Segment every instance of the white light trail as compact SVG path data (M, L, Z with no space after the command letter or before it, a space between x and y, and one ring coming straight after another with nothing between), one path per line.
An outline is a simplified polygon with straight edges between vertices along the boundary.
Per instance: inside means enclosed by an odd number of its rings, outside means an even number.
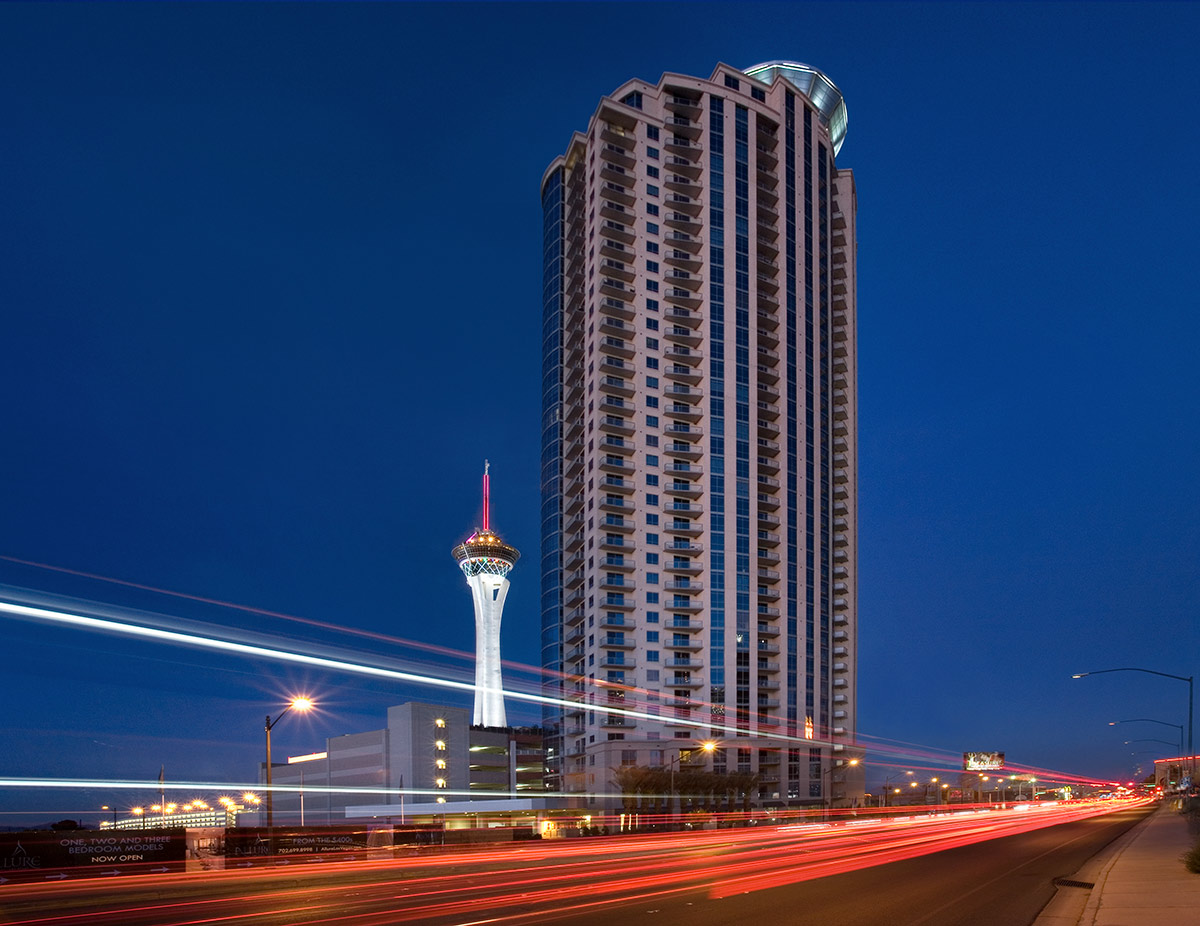
M82 615L55 608L35 606L0 600L0 615L92 631L151 640L164 643L310 666L337 672L369 676L418 685L474 693L474 683L441 678L399 669L370 665L200 634L130 623L120 620ZM583 702L514 690L505 689L504 696L523 702L577 709L601 710L606 713L644 720L663 721L663 715L621 707L617 704ZM708 721L674 718L670 721L676 725L733 735L737 732L735 728ZM810 746L829 745L822 740L787 735L782 732L773 736L778 740L804 743Z

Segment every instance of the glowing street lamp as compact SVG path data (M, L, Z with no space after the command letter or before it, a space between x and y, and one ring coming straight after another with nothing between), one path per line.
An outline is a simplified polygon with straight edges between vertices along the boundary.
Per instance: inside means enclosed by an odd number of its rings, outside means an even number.
M307 697L296 697L272 720L268 714L265 721L266 776L266 802L267 824L268 829L272 828L273 822L271 743L271 730L289 710L294 709L299 712L306 712L311 710L315 704Z

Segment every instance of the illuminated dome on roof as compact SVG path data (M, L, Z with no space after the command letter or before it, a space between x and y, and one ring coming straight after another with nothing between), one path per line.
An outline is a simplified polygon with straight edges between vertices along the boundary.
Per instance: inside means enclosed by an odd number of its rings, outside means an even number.
M797 62L778 60L755 65L744 70L745 75L772 86L778 77L783 77L815 105L819 112L822 123L828 126L835 156L840 150L846 134L848 121L846 105L840 90L823 72L809 65Z

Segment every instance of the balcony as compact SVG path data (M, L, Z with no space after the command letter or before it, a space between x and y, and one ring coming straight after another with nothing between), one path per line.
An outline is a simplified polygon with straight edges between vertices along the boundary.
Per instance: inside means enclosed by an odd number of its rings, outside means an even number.
M692 388L686 385L682 385L673 383L665 387L663 390L665 397L676 401L680 401L692 403L700 403L704 396L704 391Z
M681 345L673 344L667 347L664 351L665 359L679 363L684 363L694 367L699 365L704 359L703 354L699 351Z
M662 585L663 590L667 592L696 593L704 592L704 582L688 581L670 581Z
M777 438L780 434L780 428L771 420L763 418L757 418L758 433L760 437L769 438Z
M601 352L610 356L614 356L626 359L632 359L635 353L632 341L627 341L621 338L609 336L600 339L599 345Z
M601 658L600 667L607 669L636 669L636 661L632 658L617 658L625 656L623 654L606 655Z
M620 515L607 515L599 521L599 526L606 531L616 531L628 534L632 533L636 529L636 525L632 519L628 519Z
M686 308L693 309L699 308L702 302L702 298L698 293L679 285L670 285L670 288L665 288L660 294L662 298L670 304L680 305ZM669 279L664 282L664 286L673 282ZM694 283L699 286L698 278Z
M599 152L603 161L620 166L628 170L635 169L636 161L628 149L618 144L609 142L599 146Z
M608 375L601 377L598 383L601 394L617 395L628 398L631 398L634 394L634 388L633 384L622 377Z
M698 422L702 415L702 411L698 407L676 402L675 404L663 407L661 410L663 415L669 418L690 423Z
M601 224L600 232L604 235L622 242L628 245L633 244L636 239L636 234L631 226L611 219L607 219Z
M685 640L672 640L668 642L661 642L661 647L666 649L687 651L692 652L698 651L703 648L703 644L699 639L693 638L688 638Z
M699 521L691 521L679 518L675 518L670 521L664 523L661 527L662 532L672 535L672 537L685 537L690 538L700 536L703 532L703 524Z
M675 325L661 331L662 337L671 342L694 348L699 346L702 341L702 336L699 331L680 325Z
M703 226L699 218L680 211L673 210L664 216L663 220L668 227L673 228L691 235L699 234Z
M690 462L686 462L672 461L663 467L663 471L670 475L687 479L700 479L704 474L704 468L698 464Z
M760 143L756 145L756 159L760 169L765 168L772 171L778 163L778 158L775 152L775 145L769 145L765 143Z
M662 666L669 669L692 670L702 669L704 664L702 660L695 658L677 656L662 662Z
M630 419L609 415L601 419L600 424L600 429L606 433L623 435L624 436L632 436L634 429Z
M667 552L691 555L697 555L704 552L704 545L699 543L676 539L668 543L663 545L662 549Z
M631 249L625 247L624 243L608 239L601 239L600 252L602 256L619 262L630 261L634 259L635 255Z
M696 159L702 150L702 146L696 141L682 135L670 135L665 140L665 147L668 152Z
M697 426L686 423L676 422L662 429L665 436L676 438L693 442L699 442L703 437L704 433L703 429Z
M697 499L702 494L703 488L700 484L678 480L677 481L661 485L661 491L670 498Z
M781 631L776 625L759 621L757 625L756 632L757 636L761 638L769 638L778 637Z
M600 469L605 472L632 475L634 469L631 463L621 457L612 455L606 455L600 462Z

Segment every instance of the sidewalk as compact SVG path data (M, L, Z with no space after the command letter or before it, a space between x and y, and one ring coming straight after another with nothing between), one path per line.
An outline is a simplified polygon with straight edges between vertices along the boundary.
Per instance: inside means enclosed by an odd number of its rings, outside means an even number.
M1167 801L1157 811L1118 839L1086 864L1070 881L1082 883L1077 886L1063 885L1035 922L1034 926L1200 926L1200 875L1188 872L1179 857L1194 845L1200 834L1189 833L1188 818L1174 811ZM1089 883L1095 886L1089 891L1083 886Z

